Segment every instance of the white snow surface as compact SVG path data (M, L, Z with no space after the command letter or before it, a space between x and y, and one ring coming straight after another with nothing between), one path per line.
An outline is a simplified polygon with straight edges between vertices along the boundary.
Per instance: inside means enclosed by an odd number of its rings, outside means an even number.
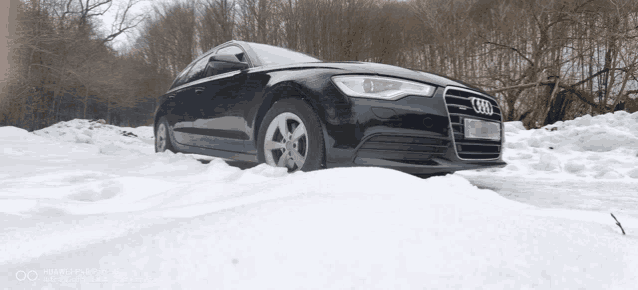
M588 116L528 131L518 122L506 122L505 168L458 172L447 176L422 179L389 169L367 167L334 169L288 174L282 169L262 165L242 170L214 157L208 165L195 160L203 157L189 154L154 153L152 127L124 128L76 119L33 132L13 127L0 127L0 273L0 289L636 289L638 277L638 113L617 112L594 117ZM627 234L623 235L610 212L616 216Z

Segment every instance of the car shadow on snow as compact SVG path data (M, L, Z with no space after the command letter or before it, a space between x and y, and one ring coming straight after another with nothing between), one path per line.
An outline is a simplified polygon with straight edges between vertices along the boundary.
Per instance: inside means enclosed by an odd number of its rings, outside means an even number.
M242 170L247 169L249 169L258 165L260 164L251 162L243 161L235 161L225 160L226 163L231 166L236 167ZM211 159L195 159L198 161L202 163L203 164L208 164L213 160Z
M245 161L225 160L226 163L231 166L236 167L242 170L249 169L259 165L258 163L249 162ZM437 176L444 176L451 173L447 172L440 172L442 173L424 174L411 174L411 175L424 179ZM203 164L208 164L213 160L211 159L206 159L201 158L195 159Z

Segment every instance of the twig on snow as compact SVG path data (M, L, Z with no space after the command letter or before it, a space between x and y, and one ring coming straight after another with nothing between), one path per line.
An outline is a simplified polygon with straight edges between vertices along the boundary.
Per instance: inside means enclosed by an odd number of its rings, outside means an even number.
M612 212L611 215L614 219L615 221L616 219L616 226L617 224L620 228L624 236L625 234L625 232L621 224L620 223L613 214Z

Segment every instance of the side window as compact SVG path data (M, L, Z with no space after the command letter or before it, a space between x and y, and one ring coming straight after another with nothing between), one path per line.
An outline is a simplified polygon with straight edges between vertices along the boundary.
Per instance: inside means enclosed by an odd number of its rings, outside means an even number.
M208 62L208 60L210 56L205 56L199 60L194 64L192 68L185 77L186 81L184 82L188 83L202 78L203 76L204 78L204 71Z
M230 63L211 61L207 65L204 77L207 77L221 74L237 70L237 66ZM217 51L216 55L235 55L240 62L247 63L244 51L237 46L228 46ZM211 58L207 57L209 59Z
M189 72L192 67L192 65L189 65L177 76L171 87L171 89L172 89L181 85L185 83L187 74Z

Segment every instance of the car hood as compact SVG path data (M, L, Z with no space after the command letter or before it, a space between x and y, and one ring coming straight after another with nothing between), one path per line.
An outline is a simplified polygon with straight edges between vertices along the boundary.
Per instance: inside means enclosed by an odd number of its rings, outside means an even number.
M256 68L259 70L278 70L293 69L316 68L327 68L344 70L344 74L354 74L358 73L391 76L423 82L442 87L452 86L470 89L483 93L483 91L477 88L463 82L434 74L421 71L413 70L391 65L377 63L352 61L350 62L327 62L305 63L301 63L282 66L273 66Z

